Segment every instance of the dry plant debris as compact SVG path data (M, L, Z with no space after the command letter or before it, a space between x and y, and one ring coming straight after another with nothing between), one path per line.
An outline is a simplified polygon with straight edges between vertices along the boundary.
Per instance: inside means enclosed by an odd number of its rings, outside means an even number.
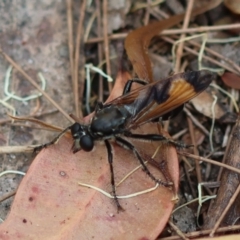
M232 6L238 1L223 1L218 0L198 1L189 0L186 6L180 0L158 1L93 1L34 1L26 1L25 7L19 2L10 5L4 2L0 3L0 17L2 28L0 32L0 82L0 121L1 125L0 138L1 168L2 172L0 180L0 217L5 220L0 226L0 238L39 239L77 239L81 236L108 239L134 239L138 238L151 239L183 239L226 235L238 232L240 211L238 206L239 190L239 129L238 108L239 102L238 83L240 74L239 61L240 57L239 38L235 33L240 27L237 18L232 12L239 14L238 8ZM54 134L39 129L37 122L25 121L18 122L7 116L7 113L28 119L34 117L51 125L42 125L45 129L54 124L57 129L62 129L74 120L67 114L72 113L79 118L94 110L96 101L109 101L120 95L127 80L135 76L150 81L162 79L174 72L194 70L205 67L216 73L216 80L208 90L185 106L185 110L163 127L178 141L184 140L187 144L194 144L193 150L180 149L178 161L175 148L162 144L155 159L167 165L177 191L179 182L177 210L169 217L174 207L173 194L169 189L163 187L122 201L126 211L118 214L113 201L95 190L80 186L78 182L90 184L110 192L109 174L105 148L99 143L95 152L89 153L81 152L75 155L71 153L71 138L65 137L56 145L42 151L31 164L33 157L29 152L29 146L47 142ZM128 177L118 188L119 195L126 195L152 188L155 184L139 169ZM137 161L128 151L114 144L114 167L119 181L130 171L136 167ZM159 145L154 143L133 142L143 153L153 155ZM90 76L85 76L85 65L90 63L100 72L106 72L101 76L91 70ZM145 133L154 132L160 130L151 124L139 130ZM36 78L38 72L42 73L47 86L42 90L40 80ZM24 97L36 94L36 89L43 97L28 99ZM164 178L159 170L151 166L149 168L159 177ZM193 18L197 6L205 13ZM6 78L8 66L13 65L11 78ZM13 171L28 172L23 179ZM132 68L123 52L125 37L125 46ZM187 13L181 16L176 15L182 9ZM11 198L18 190L13 203ZM169 16L174 16L169 20L163 20ZM84 119L89 122L91 115ZM177 24L174 29L166 29ZM116 79L115 84L109 79ZM157 21L154 25L147 25ZM224 22L227 15L228 21Z

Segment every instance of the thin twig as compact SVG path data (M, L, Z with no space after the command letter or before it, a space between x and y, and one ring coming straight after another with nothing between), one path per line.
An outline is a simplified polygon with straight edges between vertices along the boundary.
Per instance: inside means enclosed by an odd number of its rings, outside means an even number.
M195 155L199 155L198 149L197 149L196 145L196 141L194 132L195 132L193 128L193 124L190 118L188 116L187 118L188 123L191 139L192 143L194 146L193 150ZM200 162L195 160L195 166L197 177L198 183L202 182L201 169L201 168L199 163Z
M53 109L55 110L51 110L39 113L31 114L28 116L33 117L41 117L55 113L59 112L58 111L58 110ZM0 125L8 123L12 121L12 119L4 119L0 120Z
M96 0L97 14L97 30L98 36L102 36L101 16L101 4L100 0ZM101 102L103 102L103 79L102 75L99 75L99 83L98 96L98 100ZM98 63L101 63L103 60L103 45L100 41L98 44Z
M22 69L12 58L2 51L1 47L0 50L0 54L2 54L7 61L18 71L36 88L42 95L46 97L46 99L58 109L70 122L73 122L73 118L72 120L69 115L49 96L46 92L42 90L40 86Z
M227 62L230 65L235 68L236 72L237 70L240 75L240 68L235 62L228 58L227 58L221 54L207 47L205 47L204 51L207 52L220 59ZM201 46L201 45L195 41L191 40L187 42L193 45L193 46L197 46L199 49Z
M80 102L79 98L79 94L78 90L79 88L78 77L78 73L79 69L78 69L80 56L81 54L80 50L81 38L83 35L83 24L85 13L86 4L87 0L83 0L83 1L80 8L79 14L80 18L78 24L77 30L76 43L74 61L74 86L73 84L74 92L74 98L75 106L76 116L82 118L82 111L80 111L82 103ZM84 84L81 84L81 88L83 89L84 88Z
M203 236L210 235L208 234L212 231L210 230L204 230L195 232L188 233L184 236L191 238L195 238ZM235 225L237 226L229 226L220 228L215 232L220 233L233 232L238 230L240 229L240 225ZM176 240L180 239L179 236L169 236L171 237L159 238L162 240Z
M108 4L107 0L103 0L103 26L104 44L104 49L106 61L107 73L107 75L111 76L110 56L109 55L109 45L108 28L108 21L107 8ZM112 84L113 83L109 82L108 83L109 92L113 91L112 90Z
M212 230L210 234L210 237L213 237L216 231L220 225L222 221L226 215L233 203L234 203L240 192L240 185L239 185L235 192L228 203L226 207L219 218L215 224L213 229Z
M198 33L207 32L220 31L232 29L240 29L240 23L236 23L238 24L232 24L216 26L203 26L194 28L182 29L174 29L166 30L162 31L160 35L173 35L185 33ZM129 33L116 33L118 34L113 34L108 36L109 40L125 39L128 34ZM101 37L95 37L97 38L92 38L87 40L85 43L88 44L100 42L103 42L105 38Z
M68 41L69 53L70 69L72 82L72 86L74 89L74 62L73 53L74 49L73 36L73 24L72 15L73 17L72 10L72 0L66 0L67 9L67 13L68 31Z
M17 191L18 190L13 190L12 192L8 193L0 198L0 203L15 195Z
M0 149L0 154L4 154L17 153L25 153L27 152L32 153L34 149L34 147L40 146L38 145L33 145L31 146L1 146Z
M181 63L181 59L183 51L184 43L185 42L180 42L177 49L176 54L176 60L174 70L175 72L179 72ZM189 24L190 17L194 2L194 0L189 0L188 3L186 12L183 24L183 29L187 29ZM180 40L185 38L186 34L182 33L184 34L181 34Z
M36 98L36 105L33 110L30 114L31 115L35 115L39 110L41 106L41 102L40 102L39 98Z
M145 15L143 19L144 19L143 22L145 26L149 24L150 12L151 4L151 0L147 0L146 6Z
M168 223L170 226L176 233L181 239L187 240L190 238L187 238L181 230L174 224L173 223L173 222L169 220Z
M207 136L209 136L209 131L199 122L197 118L195 118L189 110L185 107L183 110L195 125L196 126Z
M203 55L202 58L223 68L231 72L238 74L238 72L234 69L227 65L222 63L219 61L207 56ZM199 53L191 48L186 46L184 46L184 49L189 52L197 56L199 55ZM168 37L162 37L164 36L160 37L165 41L174 44L175 41L172 39Z
M178 151L178 154L195 159L199 161L202 161L210 163L217 166L222 167L237 173L240 174L240 169L238 169L234 167L228 165L217 161L216 160L208 159L203 157L197 156L196 155L185 152L182 152Z

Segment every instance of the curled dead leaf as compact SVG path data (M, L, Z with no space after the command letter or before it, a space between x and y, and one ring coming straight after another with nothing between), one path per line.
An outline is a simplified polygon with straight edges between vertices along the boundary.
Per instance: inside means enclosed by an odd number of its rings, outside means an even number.
M163 21L154 22L146 26L144 26L129 33L125 40L125 48L128 56L133 66L134 70L138 77L138 78L146 80L152 82L153 80L151 62L148 55L147 50L149 46L150 42L153 37L157 35L163 30L171 27L175 25L184 19L185 13L183 14L176 15L167 19L161 20ZM194 9L191 14L191 16L195 16L210 10L210 9L214 8L222 2L219 0L214 0L216 1L211 1L207 4L205 4L199 8Z

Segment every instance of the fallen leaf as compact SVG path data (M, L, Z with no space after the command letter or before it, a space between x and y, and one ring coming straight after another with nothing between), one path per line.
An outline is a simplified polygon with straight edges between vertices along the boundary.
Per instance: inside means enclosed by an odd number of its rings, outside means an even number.
M226 86L239 90L240 88L240 76L235 74L236 73L226 72L221 76L221 77Z
M99 239L155 239L162 230L167 222L174 205L172 191L162 186L151 192L136 197L119 200L125 211L117 214L117 209L114 201L95 190L83 187L78 184L80 182L93 185L109 192L111 191L109 168L105 146L99 143L92 152L88 153L83 151L73 154L71 148L72 140L63 137L58 144L42 150L37 156L20 185L16 195L7 220L0 227L0 239L52 239L88 239L92 238ZM114 169L116 176L116 182L120 181L126 174L137 166L138 162L132 152L114 144ZM155 184L142 170L138 170L117 188L117 195L126 195L153 187ZM176 151L173 147L168 147L167 153L169 170L176 186L178 182L178 163ZM157 146L151 143L138 142L136 146L144 152L153 153ZM156 169L150 166L150 170L154 175L163 178ZM162 154L161 149L157 159L161 158ZM149 128L155 127L150 123Z
M154 36L158 35L162 30L169 28L175 25L184 19L186 13L182 14L176 15L164 20L152 23L137 29L129 33L125 40L125 47L128 57L132 64L134 70L138 77L138 78L146 80L152 82L153 80L151 62L149 58L147 50L149 46L150 42ZM196 16L218 6L221 2L220 0L216 0L206 4L205 4L199 8L194 9L191 14L191 16Z
M224 0L224 3L227 8L231 11L236 14L240 14L240 0Z
M120 203L126 211L118 213L115 202L97 191L79 185L80 182L98 187L108 192L111 192L110 173L106 148L102 143L98 143L92 152L81 151L75 154L71 152L72 140L64 137L55 145L42 150L36 157L22 181L16 195L9 215L4 223L0 227L0 239L7 239L57 239L88 239L92 238L103 239L155 239L166 225L174 206L173 197L173 191L168 188L161 186L151 192L128 199L120 199ZM136 158L132 152L121 147L114 143L114 157L113 162L116 182L118 182L139 164ZM140 168L117 188L117 195L125 195L152 188L155 184ZM177 154L175 148L170 146L160 148L156 157L156 161L166 160L172 180L177 191L178 186L179 170ZM119 73L115 86L108 100L113 99L122 94L123 87L130 76L126 73ZM144 154L152 155L159 145L155 142L146 142L134 140L133 144ZM146 124L141 128L137 129L137 133L154 133L158 131L156 124ZM149 166L150 171L158 178L164 179L159 170ZM90 121L91 115L85 118L85 122Z
M191 102L197 111L206 116L210 118L213 118L213 114L212 107L214 100L209 88L207 90L203 92L193 99L192 98ZM217 101L214 108L214 115L215 119L222 123L234 123L236 120L236 114L231 112L218 100Z

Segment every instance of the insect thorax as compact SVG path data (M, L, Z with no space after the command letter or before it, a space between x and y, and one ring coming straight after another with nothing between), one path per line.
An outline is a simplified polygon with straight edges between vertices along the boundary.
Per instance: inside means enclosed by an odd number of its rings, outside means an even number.
M125 130L125 125L130 115L129 113L124 106L119 106L111 105L107 107L102 109L96 113L92 120L91 125L91 132L95 135L99 136L103 136L121 133Z

